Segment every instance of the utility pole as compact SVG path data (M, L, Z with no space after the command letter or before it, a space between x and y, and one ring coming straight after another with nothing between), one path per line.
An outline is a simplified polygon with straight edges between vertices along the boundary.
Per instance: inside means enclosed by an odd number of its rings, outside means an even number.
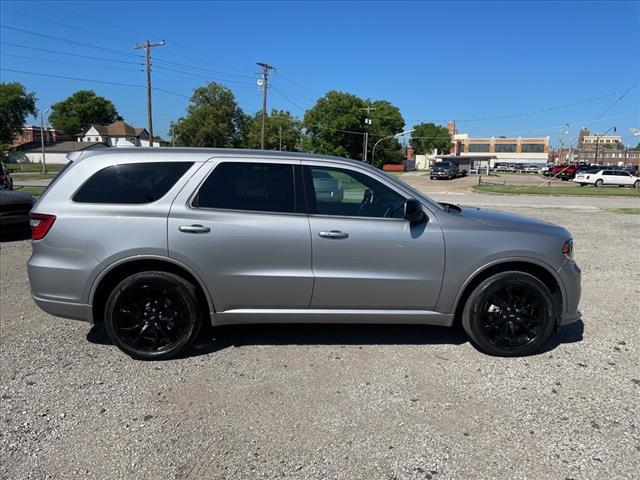
M264 150L265 148L265 135L266 113L267 102L268 80L269 75L271 70L276 71L275 67L263 62L257 62L258 66L262 67L262 76L263 98L262 107L261 130L261 149Z
M368 153L368 148L369 126L373 123L369 117L371 112L377 109L369 106L361 109L366 111L367 116L365 119L365 128L366 128L363 141L363 160L365 164L367 163Z
M42 164L42 173L47 173L45 154L45 150L44 129L44 116L48 113L50 109L46 109L45 111L40 114L41 126L40 132L41 134L41 142Z
M159 42L151 42L147 40L141 45L135 45L133 49L145 49L146 55L146 65L147 87L147 106L148 120L149 146L153 148L153 131L152 108L152 98L151 75L151 48L165 45L165 41L163 40Z

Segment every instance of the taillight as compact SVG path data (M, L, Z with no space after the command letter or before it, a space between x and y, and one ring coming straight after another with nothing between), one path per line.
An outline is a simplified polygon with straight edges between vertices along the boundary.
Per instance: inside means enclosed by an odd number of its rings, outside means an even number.
M30 222L32 234L32 240L39 240L45 237L48 232L54 223L56 219L55 215L42 214L38 214L32 213L30 216Z
M568 240L563 244L562 248L562 252L565 257L569 260L573 260L573 240Z

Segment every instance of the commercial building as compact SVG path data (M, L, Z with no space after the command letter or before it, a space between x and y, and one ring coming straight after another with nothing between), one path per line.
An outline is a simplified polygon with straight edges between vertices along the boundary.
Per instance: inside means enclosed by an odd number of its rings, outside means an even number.
M40 126L26 125L13 137L12 144L12 148L27 149L37 146L41 146L41 130ZM59 136L55 129L51 128L43 128L44 134L45 145L53 144L57 141Z
M634 150L630 150L622 144L622 137L618 135L591 134L588 128L582 128L579 135L577 151L572 151L572 155L575 161L582 163L593 164L598 164L612 166L637 166L640 162L640 151Z

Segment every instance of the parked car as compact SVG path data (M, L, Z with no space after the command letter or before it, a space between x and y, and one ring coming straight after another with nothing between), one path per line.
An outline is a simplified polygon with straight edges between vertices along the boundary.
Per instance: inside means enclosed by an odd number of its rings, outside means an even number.
M595 172L583 172L577 174L573 181L583 186L591 184L600 187L611 185L616 185L620 187L630 187L640 189L640 178L636 176L632 175L628 172L623 170L601 169Z
M577 170L577 165L573 164L565 164L559 165L553 167L551 171L551 176L557 177L563 181L567 181L574 178Z
M29 232L29 214L35 202L34 198L31 194L13 190L0 186L0 234L26 233Z
M0 162L0 189L13 190L13 180L11 176L11 171L5 166L4 162Z
M499 172L507 172L508 170L508 166L506 165L498 165L495 170Z
M442 161L436 163L432 168L430 176L431 180L444 178L449 180L454 179L459 175L459 170L458 166L454 163L446 161Z
M71 152L69 164L44 193L31 214L33 252L27 267L34 301L49 314L103 324L113 343L132 357L151 360L175 357L190 347L202 325L291 322L432 324L449 327L459 320L475 346L488 354L507 356L525 355L538 351L559 326L579 320L580 270L574 260L571 234L560 226L518 215L438 203L398 179L361 162L312 154L241 150L164 148L142 149ZM340 203L315 190L320 171L349 185Z
M525 173L532 173L536 174L540 172L540 168L534 165L525 165L523 171Z
M333 177L326 171L320 170L313 172L313 178L314 190L318 198L326 202L341 202L344 196L344 192L341 181Z

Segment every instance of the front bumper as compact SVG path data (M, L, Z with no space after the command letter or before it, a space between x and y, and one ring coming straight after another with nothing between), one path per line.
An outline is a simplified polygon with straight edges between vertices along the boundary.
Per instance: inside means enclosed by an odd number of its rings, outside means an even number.
M581 320L581 313L578 309L581 296L581 270L575 262L567 260L557 272L560 277L564 291L563 312L559 320L559 325L565 325Z

